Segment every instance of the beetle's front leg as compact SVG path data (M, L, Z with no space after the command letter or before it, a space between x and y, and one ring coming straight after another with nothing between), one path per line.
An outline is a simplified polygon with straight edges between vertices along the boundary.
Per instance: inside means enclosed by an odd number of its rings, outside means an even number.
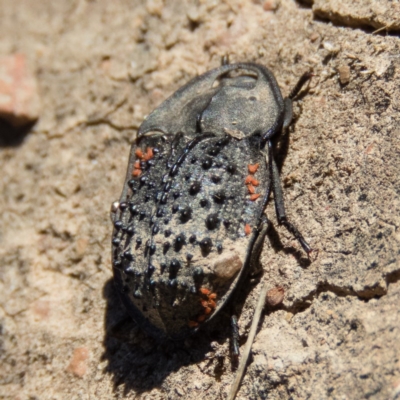
M268 143L268 165L272 182L272 187L274 194L274 198L276 213L279 224L285 226L288 231L296 238L308 256L313 250L296 227L292 223L288 221L285 210L282 190L280 178L278 169L274 158L272 142L270 140Z
M311 79L313 75L311 71L310 71L303 74L287 98L284 99L284 111L283 128L285 129L289 127L292 121L293 115L293 100L297 95L300 91L306 82L307 82Z

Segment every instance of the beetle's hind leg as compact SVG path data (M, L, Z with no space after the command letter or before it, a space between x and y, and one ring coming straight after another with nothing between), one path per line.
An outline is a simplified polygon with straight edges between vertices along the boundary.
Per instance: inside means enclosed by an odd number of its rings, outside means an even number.
M240 337L239 336L239 329L237 317L236 315L232 315L231 318L231 327L232 331L231 342L231 351L234 362L235 364L236 362L237 364L240 353L239 346L240 348L239 341Z
M272 143L270 140L268 143L268 161L271 179L272 179L272 186L274 194L274 198L276 213L279 224L283 225L298 241L306 253L310 255L313 250L296 227L290 222L288 220L286 215L280 178L278 169L274 158L273 151Z
M257 228L258 232L258 235L254 243L250 257L250 267L251 275L257 275L261 270L259 259L267 232L270 224L270 222L265 215L262 215L260 222Z

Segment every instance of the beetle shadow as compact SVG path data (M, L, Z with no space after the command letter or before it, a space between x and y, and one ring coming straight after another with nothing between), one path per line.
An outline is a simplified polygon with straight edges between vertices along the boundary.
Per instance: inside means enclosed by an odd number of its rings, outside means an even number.
M103 343L105 351L102 355L102 361L107 360L108 362L104 372L111 374L114 386L114 391L120 390L120 386L123 385L124 396L133 391L138 394L148 391L155 387L160 386L169 374L183 366L200 359L207 349L200 347L198 354L184 350L184 346L176 349L173 343L161 346L153 339L145 335L138 326L129 316L119 298L112 279L104 285L103 295L106 300L106 307L104 323L105 334Z
M199 363L205 359L207 353L214 352L211 343L215 341L222 345L231 336L230 317L230 307L224 307L216 319L211 321L205 328L182 342L160 342L146 335L129 316L119 298L112 279L109 279L103 289L103 295L106 301L106 306L104 324L104 350L101 359L108 362L103 372L111 374L115 391L119 391L122 384L124 396L132 391L139 394L149 391L156 387L160 387L165 379L172 373L187 365ZM240 293L240 305L235 297L235 311L241 310L243 306L242 301L251 289L248 285L243 285L247 294ZM215 379L219 379L225 371L219 371L217 367L214 372Z
M17 147L22 144L25 138L31 130L36 122L33 122L20 127L13 127L10 123L5 120L0 118L0 148Z
M285 246L282 242L278 233L274 225L270 222L267 232L268 239L271 246L276 253L281 251L287 254L291 254L295 258L301 268L308 268L311 264L311 259L304 256L304 251L298 249L292 246Z

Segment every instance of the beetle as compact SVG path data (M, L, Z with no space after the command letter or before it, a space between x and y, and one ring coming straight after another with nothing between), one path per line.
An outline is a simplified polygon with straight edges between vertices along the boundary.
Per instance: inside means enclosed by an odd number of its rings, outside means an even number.
M121 299L133 319L150 335L157 338L183 339L217 316L259 257L269 222L264 214L271 190L274 194L275 207L278 220L298 241L306 253L310 254L312 250L299 231L286 217L278 168L275 161L272 139L288 127L292 119L292 101L312 75L308 73L303 75L288 97L284 99L274 76L266 67L253 63L224 64L193 79L177 91L146 117L139 128L137 138L132 145L126 177L120 200L113 203L111 216L114 227L112 239L112 260L115 284Z

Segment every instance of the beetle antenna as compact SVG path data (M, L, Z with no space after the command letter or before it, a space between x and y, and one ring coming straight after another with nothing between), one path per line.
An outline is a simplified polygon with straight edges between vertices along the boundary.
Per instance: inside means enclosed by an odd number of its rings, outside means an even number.
M229 55L230 54L226 54L222 56L221 59L221 66L228 65L230 64Z

